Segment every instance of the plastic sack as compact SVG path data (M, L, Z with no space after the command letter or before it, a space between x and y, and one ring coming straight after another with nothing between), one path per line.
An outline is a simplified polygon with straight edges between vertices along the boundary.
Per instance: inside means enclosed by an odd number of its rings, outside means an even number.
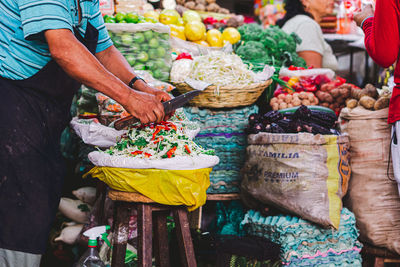
M357 107L351 110L346 108L342 110L340 117L341 121L342 131L347 133L351 140L352 146L350 150L352 173L346 205L354 212L357 220L357 225L360 231L360 239L376 246L380 247L384 247L398 254L400 253L400 201L397 184L394 178L393 169L392 165L389 161L391 137L391 125L387 124L388 113L388 109L384 109L376 111L367 110L361 107Z
M177 156L172 158L160 159L142 159L131 157L110 155L104 152L94 151L88 154L89 159L95 166L112 167L126 168L135 169L151 169L174 170L192 170L204 168L209 168L214 166L219 163L219 158L216 156L206 155L202 154L197 156Z
M125 23L119 24L107 23L106 26L109 32L110 37L117 48L125 57L130 65L136 70L146 70L156 79L163 81L168 81L172 62L170 39L170 29L168 26L158 23L145 23L135 24Z
M70 123L72 128L78 136L82 139L85 144L96 146L104 148L107 148L116 144L117 138L127 131L123 130L119 131L113 128L105 126L99 123L97 119L80 119L75 116Z
M315 77L319 75L325 75L328 79L332 80L335 76L335 72L333 70L326 68L318 68L299 70L290 70L287 68L281 68L279 74L279 76L296 77Z
M247 158L244 168L244 178L241 185L242 189L254 198L265 204L271 204L281 209L288 211L305 219L327 227L331 226L338 229L340 221L340 214L342 207L342 199L351 173L348 156L349 136L319 135L313 135L308 133L288 134L259 133L248 137Z
M198 169L194 170L170 170L148 169L133 169L102 167L95 167L84 176L90 175L95 178L97 178L104 182L113 189L126 192L137 192L149 198L158 203L166 205L186 205L190 212L205 204L206 200L206 191L210 184L209 179L211 168Z
M192 55L193 56L199 56L207 54L213 51L222 51L226 53L232 53L233 51L232 45L230 43L223 47L222 48L218 47L206 47L202 45L197 44L193 42L185 41L176 37L172 37L171 42L172 50L178 54L183 53L188 53Z

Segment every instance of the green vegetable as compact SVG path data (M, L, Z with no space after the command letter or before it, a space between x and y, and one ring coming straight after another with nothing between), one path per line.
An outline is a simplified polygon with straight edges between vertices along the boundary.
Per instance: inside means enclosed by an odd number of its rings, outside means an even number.
M153 31L149 30L147 31L146 31L143 33L146 40L151 40L154 36L155 38Z
M134 55L128 55L127 54L126 59L131 66L133 66L135 64L136 60L136 59Z
M161 58L165 56L166 55L166 51L165 48L161 47L158 47L157 50L157 55Z
M141 52L137 55L137 60L141 62L147 62L149 59L149 57L147 53L143 51Z
M128 23L137 23L139 20L139 18L137 14L131 13L129 13L125 15L124 20Z
M159 47L159 41L155 38L151 39L150 38L149 45L151 48L155 48Z
M158 58L158 54L156 49L150 49L148 52L149 57L152 59L156 59Z
M145 38L143 33L139 32L137 34L136 32L133 36L133 41L138 44L141 44L145 42Z
M132 67L136 70L145 70L146 68L144 64L138 63L136 64Z
M123 33L125 34L121 35L121 43L125 45L131 45L133 43L134 39L133 35L129 33Z
M120 23L125 20L125 14L123 13L117 13L115 16L115 18L116 22Z

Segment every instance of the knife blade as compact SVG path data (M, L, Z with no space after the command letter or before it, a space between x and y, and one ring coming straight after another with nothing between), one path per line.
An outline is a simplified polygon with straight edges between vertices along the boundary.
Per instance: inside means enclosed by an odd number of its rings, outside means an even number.
M187 103L192 99L201 93L203 91L195 90L194 90L181 95L170 100L162 103L164 108L164 114L168 114L177 109L184 106ZM114 129L119 130L123 129L128 126L140 121L139 119L131 115L124 118L119 119L114 122Z

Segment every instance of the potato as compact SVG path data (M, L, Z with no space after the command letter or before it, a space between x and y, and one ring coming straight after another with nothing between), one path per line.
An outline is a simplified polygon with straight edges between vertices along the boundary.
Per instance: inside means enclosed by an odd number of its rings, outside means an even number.
M381 97L375 102L374 106L374 110L378 110L383 109L389 107L390 98L386 97Z
M361 97L359 101L359 104L363 107L367 109L373 109L376 101L375 99L369 96L365 95Z
M278 97L278 99L280 99L284 100L286 97L286 95L284 94L279 94Z
M284 101L289 104L290 103L292 102L293 98L293 96L289 94L287 95L286 96L286 97Z
M318 105L318 98L315 97L311 100L313 101L309 101L311 102L311 105Z
M288 107L287 103L283 102L279 104L279 109L286 109Z
M328 83L326 83L322 85L320 89L321 91L326 92L330 91L336 88L334 84Z
M206 0L195 0L196 4L199 5L200 4L206 6L204 5L208 5L207 4Z
M329 92L333 98L336 98L340 96L341 94L341 90L338 88L336 88L334 89Z
M278 98L277 97L273 97L270 101L271 106L273 103L277 103L278 102Z
M343 96L339 96L339 97L335 99L335 102L339 104L343 104L345 102L345 98Z
M288 109L289 108L293 107L293 104L289 103L288 105Z
M220 6L219 5L215 3L213 3L209 4L206 8L206 10L209 12L217 12L220 8Z
M206 9L205 5L201 4L197 4L195 8L195 10L202 11L206 11Z
M307 93L308 97L308 99L311 103L313 101L315 97L313 93L309 92Z
M302 102L301 101L299 98L294 98L292 102L293 106L300 106Z
M225 14L230 14L230 11L228 9L224 8L220 8L218 12L218 13Z
M351 109L355 108L358 104L358 101L355 99L348 99L350 100L346 101L346 107L350 109Z
M299 98L303 100L304 99L308 99L308 97L307 93L303 91L304 92L300 92L299 97Z
M216 2L216 0L206 0L207 4L211 4Z
M326 101L324 102L333 103L334 100L332 96L328 93L326 93L325 98L324 100Z
M326 102L321 103L320 105L325 107L329 107L330 104Z
M333 110L335 109L334 104L329 104L329 106L328 107Z
M301 101L302 105L308 106L312 104L311 103L308 99L305 99Z
M281 104L279 103L284 103L284 99L278 99L278 102L276 103Z
M350 97L351 91L352 90L346 87L342 87L344 88L340 88L340 93L342 97L346 99Z
M193 9L191 10L195 9L196 5L197 4L193 1L188 1L190 2L187 2L184 4L184 8L185 7L189 9Z
M271 106L274 111L279 110L279 104L277 103L273 103Z
M299 93L296 92L292 94L295 99L295 97L299 98Z

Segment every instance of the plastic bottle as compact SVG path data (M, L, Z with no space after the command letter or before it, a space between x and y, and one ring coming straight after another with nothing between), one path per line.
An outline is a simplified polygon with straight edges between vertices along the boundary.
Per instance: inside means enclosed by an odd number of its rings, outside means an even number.
M110 229L110 226L98 226L100 227L95 227L88 230L83 233L85 236L89 237L88 246L88 250L84 253L80 259L74 266L75 267L103 267L107 266L101 261L99 254L97 250L97 238L101 236L103 234L108 230Z

